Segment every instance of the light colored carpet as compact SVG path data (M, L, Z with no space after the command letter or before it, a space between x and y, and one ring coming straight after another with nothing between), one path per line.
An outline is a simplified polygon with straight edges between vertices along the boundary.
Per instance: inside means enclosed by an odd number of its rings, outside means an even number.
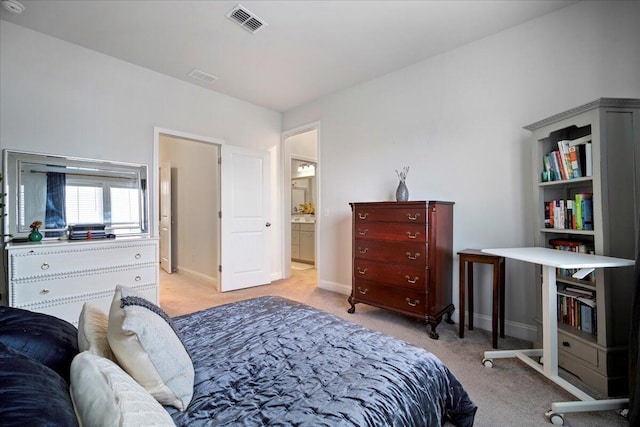
M293 271L291 279L276 281L271 284L233 292L219 293L210 285L185 279L178 274L169 275L161 271L161 306L171 317L200 310L210 307L264 295L278 295L310 305L371 329L393 336L430 351L443 361L461 382L479 408L475 425L479 427L514 426L523 427L552 426L543 414L550 409L551 402L576 400L570 394L516 359L495 360L494 368L485 368L481 363L484 350L491 350L491 333L483 330L465 331L465 339L458 338L458 325L451 325L443 322L438 326L439 340L429 339L426 327L414 319L359 303L354 314L347 313L348 306L347 296L316 288L316 269L302 271ZM565 414L565 425L576 427L629 426L628 422L616 411ZM529 342L507 337L498 341L499 349L514 349L531 347ZM567 373L562 375L569 380L576 383Z

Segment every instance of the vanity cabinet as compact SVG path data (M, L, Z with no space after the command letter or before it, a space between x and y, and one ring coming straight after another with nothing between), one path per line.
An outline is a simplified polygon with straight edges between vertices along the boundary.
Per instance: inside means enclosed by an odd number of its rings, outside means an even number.
M64 241L6 244L7 266L7 293L9 306L52 315L77 325L80 312L85 302L92 302L108 314L116 285L120 284L134 289L144 297L155 304L159 304L158 253L158 240L154 238L143 237L108 241Z
M315 260L315 223L291 223L292 230L291 237L291 260L314 264Z
M355 312L355 305L360 302L394 311L423 320L431 326L430 337L438 339L436 328L446 314L449 323L454 309L452 302L452 264L453 203L436 201L386 202L352 203L352 254L353 259L352 292L349 298L350 313Z

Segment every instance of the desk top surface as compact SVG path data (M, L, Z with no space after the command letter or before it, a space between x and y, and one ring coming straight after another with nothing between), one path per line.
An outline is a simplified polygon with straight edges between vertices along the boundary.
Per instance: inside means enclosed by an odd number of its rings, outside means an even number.
M482 249L482 251L488 254L502 256L506 258L514 259L559 268L592 268L631 266L635 264L634 260L604 256L572 252L540 247L522 247L518 248L500 248Z

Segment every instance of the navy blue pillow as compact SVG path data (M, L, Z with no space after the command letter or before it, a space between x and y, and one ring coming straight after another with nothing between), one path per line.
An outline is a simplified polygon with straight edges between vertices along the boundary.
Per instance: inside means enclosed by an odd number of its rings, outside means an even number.
M70 396L67 382L59 375L51 369L18 351L0 343L0 425L8 427L18 426L49 427L77 427L78 423Z
M36 360L57 372L68 383L71 362L78 352L77 335L77 328L68 322L53 316L5 306L0 306L0 342Z

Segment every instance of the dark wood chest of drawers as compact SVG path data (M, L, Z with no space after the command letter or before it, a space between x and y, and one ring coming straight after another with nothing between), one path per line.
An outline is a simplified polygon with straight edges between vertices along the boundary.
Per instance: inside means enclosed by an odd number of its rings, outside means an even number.
M453 203L437 201L417 201L413 202L386 202L350 203L352 210L352 256L353 260L352 291L349 301L351 305L350 313L355 312L355 304L363 303L395 311L424 320L430 325L430 337L438 339L436 328L444 316L450 322L454 307L452 303L452 261Z

